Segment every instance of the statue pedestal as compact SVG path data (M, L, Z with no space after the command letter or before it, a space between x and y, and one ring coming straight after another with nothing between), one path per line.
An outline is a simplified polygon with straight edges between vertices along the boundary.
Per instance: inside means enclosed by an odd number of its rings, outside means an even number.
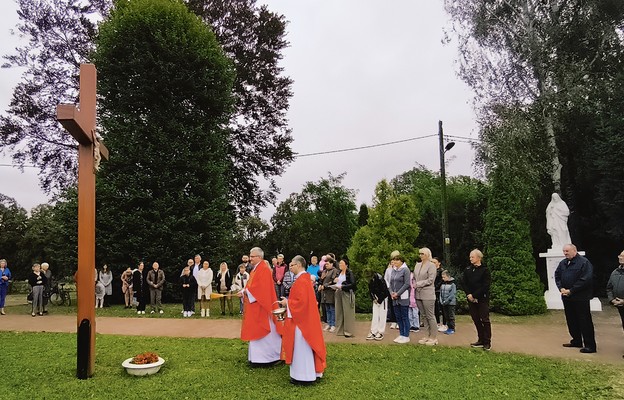
M565 258L562 250L548 249L546 253L540 253L539 256L546 259L548 283L548 289L545 293L544 296L548 309L563 309L563 302L561 299L561 295L556 285L554 275L560 261ZM591 311L602 311L602 306L598 298L596 297L590 301L590 307ZM584 256L585 252L578 251L578 254Z

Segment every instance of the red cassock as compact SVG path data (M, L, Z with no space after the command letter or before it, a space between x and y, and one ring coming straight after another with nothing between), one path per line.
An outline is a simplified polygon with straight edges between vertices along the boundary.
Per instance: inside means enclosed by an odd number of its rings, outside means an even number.
M292 285L288 301L288 305L292 318L287 318L285 322L282 338L282 357L287 364L291 364L293 359L295 335L295 327L299 328L305 340L312 349L314 356L315 372L322 373L326 367L326 350L313 284L310 275L306 272L299 276Z
M264 259L253 269L245 289L249 291L254 297L256 301L252 303L249 302L248 296L244 296L244 311L241 332L241 339L249 341L261 339L270 333L270 327L269 318L273 318L272 309L278 307L275 303L277 300L270 268Z

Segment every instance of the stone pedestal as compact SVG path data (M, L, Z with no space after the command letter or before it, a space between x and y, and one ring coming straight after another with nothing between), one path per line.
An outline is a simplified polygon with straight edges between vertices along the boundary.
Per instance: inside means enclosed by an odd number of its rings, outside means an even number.
M548 288L545 293L544 296L548 309L563 309L563 302L561 299L561 295L556 285L554 275L560 261L565 258L562 250L548 249L546 253L540 253L539 256L546 259L548 283ZM590 307L591 311L602 311L602 306L598 298L596 297L590 301ZM579 251L578 254L584 256L584 252Z

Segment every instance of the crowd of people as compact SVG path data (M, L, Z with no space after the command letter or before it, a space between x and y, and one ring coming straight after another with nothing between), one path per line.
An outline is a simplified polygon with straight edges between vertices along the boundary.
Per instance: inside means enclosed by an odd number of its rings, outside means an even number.
M251 366L264 367L285 361L291 366L291 382L298 384L310 384L322 377L326 364L326 353L323 334L331 334L352 338L355 331L355 297L357 281L346 255L339 259L331 253L318 257L312 256L309 264L299 255L286 265L282 253L273 258L271 265L264 259L264 252L256 247L244 256L235 274L224 261L215 275L208 261L197 255L183 267L178 282L182 297L184 318L192 316L198 299L201 317L210 317L210 298L220 298L221 315L234 314L232 297L238 297L242 316L241 339L249 341L248 360ZM399 331L394 343L403 344L410 342L410 333L425 333L417 343L429 346L438 345L438 333L455 334L455 311L457 291L455 280L428 248L420 248L418 254L419 260L411 270L400 251L393 251L384 273L373 273L367 286L372 304L372 319L367 340L383 340L387 325ZM555 282L561 293L566 320L571 339L564 347L577 347L583 353L595 353L597 349L589 302L593 295L593 268L590 262L578 253L574 245L566 244L563 248L564 257L555 272ZM468 254L470 263L463 273L462 286L478 339L470 346L490 350L492 346L492 331L489 317L491 276L480 250L475 249ZM153 313L163 313L161 301L166 276L156 261L148 272L142 262L135 269L127 268L120 276L125 308L136 308L138 314L145 314L148 301ZM45 315L52 274L47 263L35 263L28 278L32 291L32 316ZM619 311L624 330L624 250L618 257L619 265L612 273L607 284L608 301ZM112 274L106 265L96 274L96 308L109 304L106 297L112 294ZM4 303L11 276L6 260L0 258L0 315L5 315Z

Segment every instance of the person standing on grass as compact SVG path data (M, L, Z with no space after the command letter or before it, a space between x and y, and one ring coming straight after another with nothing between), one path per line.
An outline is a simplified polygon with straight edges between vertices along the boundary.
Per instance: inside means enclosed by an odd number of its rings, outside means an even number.
M287 317L284 324L284 331L282 345L282 355L285 361L290 367L291 383L303 385L312 384L322 377L326 366L326 349L317 306L313 280L305 270L306 261L303 257L298 255L293 258L290 264L290 272L295 276L293 285L291 287L289 298L283 297L280 302L282 306L287 308Z
M390 296L397 321L399 330L399 336L393 340L396 343L402 344L410 342L409 333L410 325L408 313L409 305L410 272L402 255L396 250L391 261L393 265L390 280Z
M354 336L355 322L355 295L357 284L355 276L353 272L349 267L349 259L345 254L339 262L339 275L334 279L334 283L337 287L334 300L336 312L336 335L350 338Z
M415 294L417 306L421 314L423 320L426 337L417 341L421 344L432 346L438 344L437 336L438 328L435 316L435 280L437 273L435 265L431 261L431 250L423 246L419 251L420 262L414 267L414 278L416 282Z
M221 315L225 315L225 306L227 301L227 304L230 316L234 315L233 314L233 301L231 295L231 289L233 278L231 273L228 267L227 263L223 262L220 265L220 269L215 278L216 283L219 293L225 295L220 298Z
M609 303L616 307L619 313L622 322L622 326L624 330L624 250L618 256L619 265L611 274L607 284L606 290Z
M47 306L50 297L52 285L52 272L49 268L49 264L46 262L41 263L41 273L45 275L46 279L46 283L44 291L43 300L43 314L48 314Z
M145 314L147 298L149 292L148 287L146 280L146 274L144 267L144 262L139 262L137 269L133 273L133 287L134 295L137 300L137 314Z
M590 301L593 295L593 266L586 258L578 254L576 246L567 243L563 248L564 258L559 264L555 272L555 282L561 294L569 333L572 338L569 343L564 343L563 347L579 347L581 353L595 353L597 349L593 322L590 307Z
M100 272L98 277L100 282L104 285L105 289L104 304L105 308L110 306L110 297L112 294L112 286L113 276L107 265L105 264Z
M197 296L200 301L201 317L210 317L210 301L212 292L213 270L209 267L209 263L206 259L202 264L202 268L198 272L196 276L197 290Z
M435 312L434 312L439 332L445 332L448 328L446 319L445 319L439 299L440 295L440 288L442 284L443 280L441 274L444 269L438 257L432 257L431 261L436 267L436 278L434 283L436 300L435 305Z
M471 347L482 348L487 351L491 350L491 339L492 335L489 314L489 301L490 295L491 277L489 269L483 263L483 254L479 249L475 249L470 252L469 258L471 265L464 270L463 283L468 302L470 314L478 334L478 341L471 343Z
M28 282L32 289L33 298L32 303L32 309L31 313L32 317L35 317L37 313L41 316L43 315L43 297L45 286L47 281L45 275L41 272L41 268L39 263L35 263L32 268L32 272L30 274L28 278Z
M339 273L335 267L335 260L330 257L326 257L323 274L321 278L321 284L318 289L322 294L322 304L324 304L324 308L326 315L326 325L323 331L335 332L336 328L336 322L335 301L336 291L334 287L332 287L334 280Z
M11 280L11 273L7 265L7 261L4 259L0 259L0 315L6 315L5 310L5 301L8 290L9 281Z
M275 284L276 295L278 299L284 296L284 291L285 289L283 285L283 279L287 270L288 272L288 267L284 261L284 254L279 254L276 259L272 273L273 275L273 280Z
M388 301L389 293L387 285L382 275L374 271L369 282L369 292L372 302L372 317L370 333L366 338L368 340L383 340L385 331L388 306Z
M194 303L195 291L195 278L191 274L190 268L187 265L184 269L180 278L180 283L182 295L183 307L183 317L192 317L192 309L191 304Z
M239 292L245 288L249 280L249 274L247 271L246 264L239 264L239 271L234 278L234 282L232 286L232 291ZM239 314L243 315L244 309L244 305L243 298L239 298Z
M455 333L455 317L456 295L456 286L454 282L454 279L447 270L443 270L441 274L443 282L440 287L440 292L439 299L442 309L444 317L444 321L446 321L447 329L444 333L450 335Z
M409 306L408 310L409 330L411 332L415 332L415 333L420 331L420 325L419 310L416 301L416 282L414 278L414 273L412 272L410 273Z
M132 308L133 288L133 275L132 271L130 267L129 267L121 274L120 278L122 285L122 292L124 296L124 300L125 308L126 309Z
M161 314L165 313L162 308L162 293L165 282L165 276L163 271L159 267L159 263L155 261L152 265L152 269L148 272L146 280L149 288L150 294L150 298L151 314L153 314L157 311Z
M241 329L241 340L249 341L248 360L251 366L258 367L275 365L280 361L282 340L277 331L272 310L277 307L277 300L270 267L264 259L264 252L260 247L255 247L250 250L250 262L254 265L248 282L245 288L237 293L237 296L244 299L244 311Z

